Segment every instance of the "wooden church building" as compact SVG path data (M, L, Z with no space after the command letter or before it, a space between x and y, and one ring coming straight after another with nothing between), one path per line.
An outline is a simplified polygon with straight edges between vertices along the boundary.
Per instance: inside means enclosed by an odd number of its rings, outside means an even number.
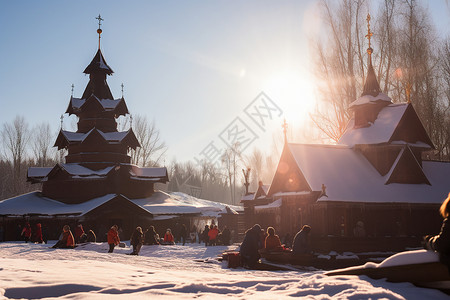
M128 151L141 147L132 129L125 131L117 131L117 118L129 113L124 97L115 100L107 83L107 77L114 73L107 63L100 49L101 32L99 15L99 47L93 59L83 72L89 75L89 80L81 98L71 97L65 113L79 117L76 132L61 129L54 146L60 149L66 149L68 153L64 163L49 167L29 167L27 178L29 182L42 184L42 190L0 201L0 224L4 227L6 240L13 240L17 237L16 230L19 224L41 222L46 230L46 238L57 239L64 224L70 224L74 230L76 222L82 222L85 229L93 229L100 241L105 240L107 230L114 224L118 224L123 238L128 239L137 225L147 228L151 224L156 226L161 234L176 219L185 222L189 227L194 220L209 220L225 210L225 206L205 200L196 207L189 204L200 199L189 200L184 196L170 195L160 191L155 191L154 184L165 183L169 180L166 168L143 168L132 164Z
M311 233L316 249L324 249L360 251L373 250L401 250L404 246L419 247L422 236L439 232L442 219L438 212L439 207L450 191L450 162L424 160L422 154L435 148L411 103L393 103L390 97L381 91L372 65L371 56L372 50L369 45L368 73L361 96L349 105L354 114L339 141L334 145L297 144L285 142L276 172L266 196L243 200L248 226L258 223L264 227L274 226L281 237L288 233L292 236L301 229L302 225L309 224L312 228Z

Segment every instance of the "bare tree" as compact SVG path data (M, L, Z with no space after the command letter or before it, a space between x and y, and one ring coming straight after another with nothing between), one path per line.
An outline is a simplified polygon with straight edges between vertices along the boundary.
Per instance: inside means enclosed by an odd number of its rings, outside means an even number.
M3 154L6 160L10 161L13 169L12 173L13 177L13 193L20 193L20 179L22 171L22 164L25 159L27 146L30 138L30 134L28 124L22 116L16 116L12 123L4 123L1 133L2 141Z
M226 149L221 158L222 164L225 169L227 174L228 182L230 189L231 204L236 205L236 179L237 173L239 169L239 164L242 158L242 154L240 150L240 146L239 142L235 142L235 143L231 145L228 149Z
M31 146L35 161L37 165L42 167L46 166L51 158L52 148L52 144L54 137L51 131L49 122L43 122L43 123L36 125L32 130Z
M364 78L365 71L363 58L365 51L362 46L364 42L364 12L367 4L365 0L342 0L338 6L334 8L327 0L322 0L321 3L324 21L328 30L328 38L326 42L320 38L313 41L316 55L316 62L315 75L321 84L318 88L323 104L318 106L316 112L311 115L313 121L330 139L337 141L343 133L350 116L347 109L349 104L356 99L357 93L362 85L360 78Z
M136 115L133 119L132 126L136 136L141 146L136 149L131 151L131 155L132 163L143 167L150 166L155 166L159 164L167 151L167 147L165 143L161 139L160 133L156 126L154 121L149 122L146 116Z

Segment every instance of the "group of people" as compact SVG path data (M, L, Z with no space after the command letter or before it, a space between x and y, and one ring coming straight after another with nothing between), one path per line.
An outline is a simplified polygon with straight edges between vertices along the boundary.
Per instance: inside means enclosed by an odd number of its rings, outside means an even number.
M205 245L205 246L228 245L230 244L231 238L231 233L227 226L224 227L222 231L220 231L217 225L212 224L210 225L205 225L205 227L203 231L200 235L199 243L204 241Z
M74 235L71 230L69 225L64 225L63 230L56 244L51 248L74 248L78 244L88 242L96 242L96 236L93 230L89 230L86 234L83 228L82 224L77 224Z
M45 240L44 239L43 234L42 227L41 223L39 223L35 224L35 228L33 230L29 222L28 221L22 229L19 228L20 232L20 235L21 239L25 241L26 243L30 242L39 243L43 243L47 241Z
M275 229L272 227L268 227L266 231L258 224L255 224L254 226L246 231L244 239L240 247L240 253L242 264L251 268L255 266L261 257L259 252L262 248L266 251L291 251L295 255L311 253L310 242L310 237L311 227L308 225L304 225L300 231L295 236L292 242L292 250L282 244L279 236L275 233Z

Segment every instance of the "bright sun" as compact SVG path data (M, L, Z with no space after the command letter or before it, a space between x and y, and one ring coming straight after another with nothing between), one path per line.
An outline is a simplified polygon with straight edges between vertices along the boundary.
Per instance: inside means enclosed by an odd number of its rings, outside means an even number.
M283 111L283 113L288 123L291 122L299 124L305 121L309 118L308 114L313 111L316 102L314 92L314 83L308 74L293 70L285 70L273 73L264 83L264 89L272 100L278 104Z

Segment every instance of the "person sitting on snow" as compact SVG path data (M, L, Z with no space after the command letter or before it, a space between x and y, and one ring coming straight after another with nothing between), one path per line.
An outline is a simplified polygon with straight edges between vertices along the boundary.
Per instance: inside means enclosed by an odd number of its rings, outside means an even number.
M312 228L308 225L304 225L300 231L295 235L293 243L293 254L304 254L309 253L311 252L310 247L310 241L309 237L311 229Z
M163 242L160 244L167 245L173 245L175 244L174 239L174 237L171 231L171 229L167 229L165 234L164 237Z
M442 226L439 234L435 236L431 236L429 235L424 237L424 248L428 250L439 252L441 262L445 264L450 267L450 222L449 218L450 212L450 192L448 196L444 201L440 207L440 215L444 218Z
M272 227L268 227L267 230L267 235L265 241L265 246L264 248L268 251L276 251L283 250L279 236L275 234L275 229Z
M69 226L70 225L64 225L63 229L62 238L51 248L74 248L75 246L74 238Z

